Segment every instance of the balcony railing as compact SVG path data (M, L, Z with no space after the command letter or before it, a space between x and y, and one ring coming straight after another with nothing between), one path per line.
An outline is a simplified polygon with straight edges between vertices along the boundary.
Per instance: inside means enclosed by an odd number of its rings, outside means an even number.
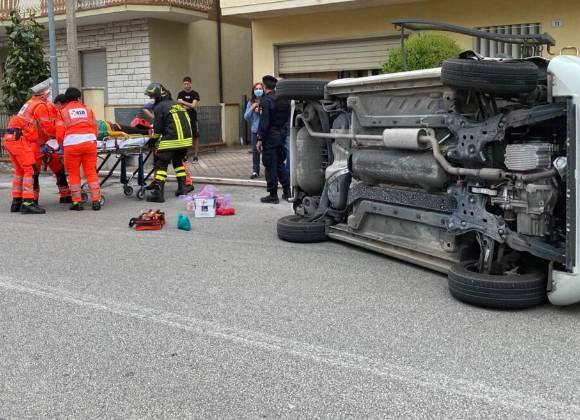
M172 6L195 11L206 12L210 11L214 6L214 0L77 0L77 11L92 10L110 7L131 5L154 6ZM27 12L32 11L36 17L46 17L48 13L46 0L0 0L0 20L4 20L9 19L9 14L11 10L18 10L22 12ZM54 0L54 11L56 15L65 13L65 0Z

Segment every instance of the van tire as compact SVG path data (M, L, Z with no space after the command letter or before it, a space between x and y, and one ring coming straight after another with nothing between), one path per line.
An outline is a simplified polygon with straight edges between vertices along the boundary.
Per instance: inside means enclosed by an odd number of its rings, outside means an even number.
M516 95L533 91L539 83L539 68L533 63L529 61L517 60L496 61L492 60L448 59L443 63L441 71L441 80L444 85L464 90L471 90L503 96Z
M304 217L297 215L289 215L279 219L277 223L277 234L280 239L285 241L297 243L313 243L322 242L328 240L326 232L326 224L325 220L307 221Z
M544 303L546 299L547 276L544 270L534 267L529 267L523 274L499 275L493 275L477 273L471 269L477 263L474 261L466 261L452 267L448 274L448 286L451 294L457 299L470 304L487 308L504 309L523 309Z
M325 80L303 79L283 79L278 82L276 88L276 95L280 98L302 100L319 100L324 99L325 91L325 87L329 82Z

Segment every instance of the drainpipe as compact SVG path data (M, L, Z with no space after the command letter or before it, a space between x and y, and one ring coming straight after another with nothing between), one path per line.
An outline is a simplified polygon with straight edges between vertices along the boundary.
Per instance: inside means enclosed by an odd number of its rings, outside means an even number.
M55 29L54 16L54 0L48 0L47 4L48 18L49 44L50 67L50 71L52 80L52 99L54 99L59 92L58 75L57 59L56 44Z
M217 31L218 53L218 70L219 92L219 97L220 103L224 103L223 84L223 74L222 51L221 23L221 9L220 0L216 0L216 13Z

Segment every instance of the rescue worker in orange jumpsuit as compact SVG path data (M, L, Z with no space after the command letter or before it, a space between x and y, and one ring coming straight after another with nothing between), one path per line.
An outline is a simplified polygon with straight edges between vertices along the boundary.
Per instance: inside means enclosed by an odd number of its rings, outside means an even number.
M27 107L25 113L27 117L33 119L37 130L36 136L31 136L26 138L29 142L35 156L35 163L38 170L35 175L34 184L35 196L35 200L38 204L40 190L39 185L39 175L44 161L55 177L61 203L71 202L69 189L62 159L55 154L49 153L49 148L46 144L48 140L55 138L55 123L57 115L57 109L49 100L51 93L51 79L47 79L31 88L33 96L26 104Z
M38 133L37 128L28 109L29 106L27 102L14 117L11 118L6 129L6 133L3 138L4 147L8 153L14 172L12 176L12 204L10 207L10 212L15 213L19 212L22 214L43 214L47 211L39 207L34 198L34 178L38 171L34 154L29 138L36 138Z
M98 133L97 123L92 110L80 101L81 93L79 89L70 86L65 93L66 104L60 109L56 127L56 135L58 142L64 146L64 164L68 175L72 198L72 204L69 210L84 210L82 202L80 170L81 166L86 178L90 198L93 210L97 211L101 209L101 199L99 179L96 169L97 161L97 148L96 144Z

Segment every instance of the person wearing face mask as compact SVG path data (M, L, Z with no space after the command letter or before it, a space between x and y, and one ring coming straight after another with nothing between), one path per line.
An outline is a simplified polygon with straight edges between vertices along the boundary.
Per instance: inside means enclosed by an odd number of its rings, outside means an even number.
M40 193L39 176L44 162L51 171L55 177L61 203L71 203L71 195L63 163L60 158L52 158L47 145L48 141L55 138L55 124L58 112L56 106L50 102L52 79L49 78L31 88L33 96L27 103L27 111L33 120L36 127L36 137L27 137L28 140L35 156L35 165L38 170L35 174L34 181L35 202L38 203Z
M54 133L54 123L51 117L51 111L47 104L50 93L51 79L47 79L31 88L32 96L22 107L17 114L11 118L7 126L6 133L3 139L4 148L8 151L14 169L12 185L12 199L11 212L19 212L23 214L45 214L45 209L38 207L38 177L40 170L40 165L37 160L41 144L48 140L47 136Z
M131 126L137 129L148 129L148 135L153 135L153 123L154 117L155 99L146 99L144 106L132 121ZM183 159L183 168L185 172L185 178L183 187L176 189L175 196L186 195L194 190L193 182L186 158ZM145 190L151 191L155 184L150 184ZM154 167L157 163L157 153L154 156ZM167 94L168 98L171 99L171 95L168 91Z
M146 201L161 203L165 202L164 189L167 177L167 171L169 164L173 165L178 185L178 191L176 195L186 194L185 187L186 170L184 164L187 151L192 145L192 128L187 109L182 105L173 101L169 92L161 83L151 83L145 91L145 95L155 100L154 114L153 133L152 139L156 144L155 173L154 180L148 188L151 192Z
M260 176L260 157L261 155L256 146L258 129L260 120L259 105L260 107L260 100L264 92L262 83L259 82L254 84L252 91L252 97L250 101L249 100L243 118L251 124L251 141L253 160L252 173L250 178L254 179Z

